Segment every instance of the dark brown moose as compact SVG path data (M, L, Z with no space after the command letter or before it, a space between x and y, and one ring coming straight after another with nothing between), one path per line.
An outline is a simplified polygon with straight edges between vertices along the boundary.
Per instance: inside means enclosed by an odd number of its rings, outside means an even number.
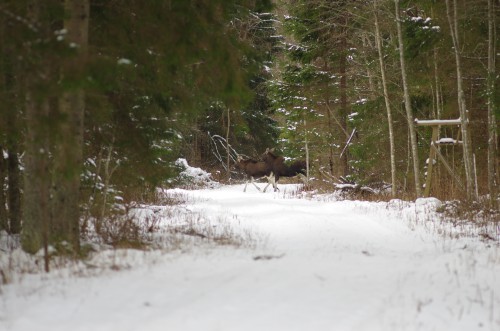
M247 180L245 184L244 191L245 193L249 180L260 192L260 188L254 183L254 179L265 178L268 180L268 184L264 189L264 193L268 187L271 183L276 191L276 186L274 174L272 172L271 167L267 163L263 161L259 161L251 159L244 159L238 154L237 161L237 167L245 173Z
M262 156L263 161L265 162L267 166L274 175L276 184L281 177L290 177L301 176L302 179L304 179L306 174L306 162L302 160L297 160L291 163L289 166L286 164L283 156L278 156L274 154L274 149L267 148L265 153ZM275 191L278 191L277 185L273 185Z

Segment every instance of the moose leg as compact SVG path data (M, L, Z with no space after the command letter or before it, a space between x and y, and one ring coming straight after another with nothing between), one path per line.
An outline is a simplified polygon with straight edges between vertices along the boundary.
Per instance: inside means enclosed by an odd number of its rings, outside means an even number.
M277 182L276 177L273 177L273 183L272 181L274 192L275 192L279 191L279 189L277 185Z
M252 177L251 176L249 181L248 179L245 183L245 186L243 192L246 192L247 186L249 182L252 184L260 191L260 189L254 182L254 178Z
M255 184L253 176L251 178L251 183L256 187L259 192L262 190Z
M268 183L267 184L263 190L263 193L265 193L269 185L271 184L270 181L269 177L265 177L268 179Z
M279 189L277 185L277 178L276 176L272 176L271 181L271 183L273 187L274 192L280 191L279 190Z
M275 192L277 189L276 178L273 173L272 171L269 176L266 176L268 183L265 187L263 191L263 192L267 192L266 191L268 187L268 186L272 184Z

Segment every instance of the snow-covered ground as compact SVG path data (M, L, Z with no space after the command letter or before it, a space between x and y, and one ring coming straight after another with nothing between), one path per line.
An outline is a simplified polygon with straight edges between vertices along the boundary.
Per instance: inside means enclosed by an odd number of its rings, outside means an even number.
M186 205L167 208L160 206L147 207L136 214L145 217L153 213L161 219L160 227L181 214L195 215L192 222L208 231L239 238L240 246L206 244L197 236L199 244L170 243L160 250L143 251L125 250L99 252L84 265L55 269L51 273L10 275L11 283L0 287L0 330L75 330L160 330L164 331L267 330L500 330L500 252L497 229L457 227L439 222L433 211L440 203L433 199L419 200L415 203L396 201L377 203L354 201L338 201L328 196L308 198L294 192L297 186L280 184L281 192L258 193L252 186L244 194L242 184L193 191L173 190L167 194L182 194L187 201ZM487 230L491 239L483 241L473 233Z

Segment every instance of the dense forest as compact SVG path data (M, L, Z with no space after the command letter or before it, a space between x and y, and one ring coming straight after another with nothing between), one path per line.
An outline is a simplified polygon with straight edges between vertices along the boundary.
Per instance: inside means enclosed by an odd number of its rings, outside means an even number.
M411 199L428 194L443 199L480 202L492 209L498 208L499 159L498 130L500 96L497 41L500 6L499 0L374 0L370 1L296 0L127 0L0 0L0 230L20 235L24 250L34 253L49 244L75 255L80 253L80 241L91 220L97 232L103 220L120 211L127 202L153 200L155 188L178 185L175 161L180 158L211 172L218 181L233 182L243 178L233 166L237 154L258 158L268 148L274 148L287 157L308 160L309 187L333 191L337 182L389 188L389 196Z

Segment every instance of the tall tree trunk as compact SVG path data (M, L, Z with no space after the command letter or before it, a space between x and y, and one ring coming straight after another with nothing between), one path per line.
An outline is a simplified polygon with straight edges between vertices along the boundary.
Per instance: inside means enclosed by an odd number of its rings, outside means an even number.
M79 207L80 175L83 162L82 158L83 152L83 124L85 104L85 94L83 88L79 87L63 92L59 100L59 110L61 120L58 127L60 135L55 143L54 154L54 175L52 208L53 218L51 241L57 242L66 241L72 246L74 253L79 253L79 226L80 212ZM88 43L89 0L65 0L64 5L65 14L64 27L67 32L66 37L67 42L76 44L76 55L67 60L62 66L61 81L71 82L70 86L78 86L84 78L84 69L86 64Z
M498 150L497 141L497 127L495 115L496 108L494 90L495 92L495 77L496 65L495 61L496 49L495 16L495 0L488 0L488 29L489 33L488 46L488 84L487 88L488 106L488 189L490 197L490 201L491 207L495 207L495 202L497 198L498 183L497 182L498 171L497 166L497 156Z
M6 204L7 200L6 199L6 193L4 189L5 185L5 179L7 176L7 161L4 157L3 147L0 144L0 231L4 230L8 232L10 231L9 229L8 222Z
M49 172L49 147L48 138L50 130L49 124L49 98L46 92L42 91L51 82L51 60L40 50L31 47L29 56L34 60L34 68L31 68L25 77L26 98L25 113L26 127L24 165L24 183L23 226L21 237L21 243L24 250L30 253L35 253L43 247L47 252L49 221L49 210L48 206L50 179ZM47 14L47 8L55 2L42 2L31 0L28 4L27 12L28 20L36 27L40 38L50 38L53 34L48 25L41 22L41 18Z
M404 48L399 8L399 0L395 0L396 21L398 38L400 62L404 94L404 101L408 124L409 128L411 148L413 163L413 167L416 196L419 197L422 195L421 188L419 170L419 161L416 131L413 116L413 112L411 107L411 103L407 80L406 65L404 55Z
M231 158L230 153L230 149L229 140L230 134L231 118L230 113L230 109L228 106L227 113L227 122L226 141L226 152L227 158L226 162L227 170L227 177L228 183L231 178L231 174L230 159Z
M395 152L394 133L393 126L392 113L388 91L383 52L382 51L382 43L380 33L379 23L378 18L378 4L376 0L374 2L374 11L375 33L376 44L378 52L379 58L379 62L381 73L384 97L386 107L389 133L390 151L391 179L391 194L394 198L396 194L396 169Z
M460 50L458 35L457 3L455 0L454 1L453 16L451 12L450 1L446 0L446 10L453 44L456 63L457 84L458 100L458 105L461 121L461 130L463 142L463 154L465 169L466 181L467 197L470 201L473 199L476 191L475 187L473 165L473 160L472 145L469 130L469 115L466 106L465 94L463 89L462 68Z
M333 142L334 140L333 127L332 111L329 106L330 102L329 97L328 95L325 96L326 100L326 104L328 127L328 132L327 136L328 142L328 155L329 173L334 176L334 146Z
M7 161L8 177L8 216L10 233L18 235L21 231L21 187L22 183L21 178L20 163L18 155L20 155L18 138L21 136L20 130L19 117L22 102L20 96L19 67L12 61L8 61L10 68L5 72L8 72L5 83L7 89L11 95L8 105L8 113L6 117L7 125L7 153L8 157Z
M8 101L9 98L4 96L8 94L8 73L9 61L12 57L6 46L10 37L7 33L8 27L5 19L0 20L0 21L0 45L3 45L0 49L0 89L1 93L0 100L0 231L6 230L5 231L9 232L8 218L7 213L7 197L5 188L6 184L5 180L7 177L7 161L4 155L5 141L5 137L3 133L9 127L5 120L6 114L10 112Z
M23 249L30 253L35 253L43 247L46 247L48 243L49 215L48 202L50 181L48 156L49 152L47 135L49 131L47 124L49 109L49 104L47 99L41 100L37 100L33 95L34 86L29 82L27 87L26 118L26 134L24 164L25 167L23 215L23 226L21 240Z
M0 43L4 46L1 53L0 66L1 77L0 86L0 90L4 96L1 103L2 110L1 120L3 125L0 129L3 135L2 139L4 151L0 148L1 157L0 184L1 195L0 200L0 224L0 229L4 228L10 233L19 234L21 229L21 207L20 203L21 195L21 187L18 151L20 133L19 116L22 101L19 98L20 72L17 59L18 55L14 46L8 44L13 35L5 32L13 28L7 22L2 22L0 28Z
M306 159L306 176L307 182L309 182L310 174L310 159L309 148L308 133L307 122L304 115L304 121L303 119L305 131L304 136L304 140Z
M342 128L345 133L346 131L346 139L345 137L346 145L349 138L349 134L347 134L348 101L347 96L347 56L348 52L347 47L347 19L344 15L344 21L341 28L342 29L340 42L341 44L341 51L339 68L340 80L340 113L339 115ZM348 159L348 147L346 147L346 151L341 156L341 161L340 163L342 168L341 175L345 176L349 174Z
M438 60L438 52L436 48L434 48L433 53L434 70L435 90L436 90L435 95L435 104L436 110L435 115L435 119L441 119L442 109L442 100L441 89L442 91L441 83L439 79Z
M19 234L21 230L21 176L19 166L18 150L17 143L12 142L10 148L8 152L8 194L9 216L8 214L10 229L10 233L15 234Z
M438 51L436 47L433 50L434 73L435 83L435 119L441 119L443 111L442 85L439 78L438 57ZM440 181L441 175L441 163L436 163L436 176ZM441 127L438 127L438 137L442 136L441 135ZM437 145L438 152L441 152L441 146ZM430 159L429 162L433 162Z

